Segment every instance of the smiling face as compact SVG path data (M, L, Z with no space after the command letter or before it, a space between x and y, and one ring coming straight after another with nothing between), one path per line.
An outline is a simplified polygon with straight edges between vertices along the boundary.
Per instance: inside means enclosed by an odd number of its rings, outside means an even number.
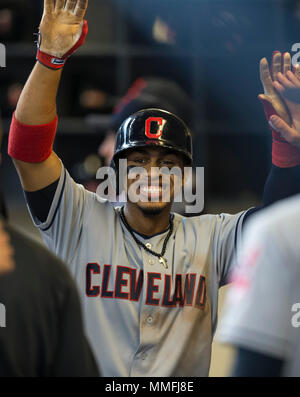
M183 172L185 163L183 156L173 151L163 148L137 148L128 152L127 157L128 172L127 175L127 198L130 203L136 205L144 214L151 215L157 214L169 207L170 211L178 186L181 188L183 181ZM129 177L131 170L135 167L142 167L145 171L143 174L133 178ZM173 173L163 172L162 167L167 171L175 167L182 171L178 176ZM135 191L139 198L137 202L133 203L130 196L130 191Z

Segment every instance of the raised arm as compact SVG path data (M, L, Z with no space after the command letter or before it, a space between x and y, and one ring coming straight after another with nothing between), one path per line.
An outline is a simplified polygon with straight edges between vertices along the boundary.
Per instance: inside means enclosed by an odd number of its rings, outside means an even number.
M265 184L263 202L263 206L249 210L244 219L248 219L250 215L275 202L293 195L300 193L300 120L299 115L300 109L300 105L285 95L292 90L293 95L300 88L300 67L295 65L293 68L291 57L289 53L282 54L276 50L273 54L270 69L266 58L263 58L260 63L260 74L261 80L265 93L258 96L263 105L268 122L272 132L272 165L270 173Z
M37 62L23 90L16 109L11 126L9 141L9 153L13 159L22 183L23 189L30 192L42 189L59 179L61 168L61 164L56 154L52 151L52 147L57 125L56 106L56 98L63 67L67 58L83 43L87 32L87 23L83 20L87 8L88 0L67 0L65 5L65 0L45 0L43 17L40 25L39 48L37 55Z

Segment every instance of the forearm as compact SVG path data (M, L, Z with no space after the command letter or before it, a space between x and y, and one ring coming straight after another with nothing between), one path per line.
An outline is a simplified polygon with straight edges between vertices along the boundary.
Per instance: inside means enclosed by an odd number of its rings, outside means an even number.
M32 192L43 189L59 179L61 171L61 162L53 151L53 144L57 128L56 105L56 99L62 70L68 58L84 43L88 29L87 22L84 17L87 8L88 0L69 0L65 1L45 0L44 5L44 10L39 29L39 44L37 54L37 62L24 88L20 98L11 124L9 137L8 152L13 159L22 183L23 188L28 192Z
M287 198L296 194L300 194L300 165L288 168L282 168L278 167L273 164L271 170L264 186L263 205L259 207L250 209L246 214L244 218L244 223L254 214L272 204L280 200Z
M59 158L53 153L52 148L55 135L57 122L56 115L56 98L62 70L52 70L38 63L37 63L27 81L19 100L10 130L8 152L13 159L19 175L23 188L29 191L35 191L43 188L49 185L58 179L61 171L61 166Z
M300 193L300 164L294 167L286 168L280 168L273 165L265 185L264 192L264 197L263 201L265 207L277 201L291 196Z
M261 207L252 209L247 212L245 219L249 218L254 213L274 203L279 200L287 198L300 192L300 152L299 135L298 131L299 127L298 119L299 115L299 105L283 99L285 90L293 85L295 88L300 85L299 81L300 77L300 69L296 68L292 68L291 56L287 53L282 54L276 50L272 57L271 71L265 57L260 61L260 74L265 94L258 96L262 103L267 120L272 133L272 166L264 188L263 204Z
M56 115L56 99L60 80L62 72L62 70L52 70L47 68L39 63L36 64L23 90L17 105L15 116L20 123L28 125L40 125L49 123L55 119Z

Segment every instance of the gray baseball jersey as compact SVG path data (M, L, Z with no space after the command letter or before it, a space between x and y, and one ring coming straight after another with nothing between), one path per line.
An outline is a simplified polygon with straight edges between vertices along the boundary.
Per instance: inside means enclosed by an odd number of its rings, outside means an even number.
M41 224L34 218L48 247L67 263L80 288L87 332L103 376L207 376L209 371L212 340L217 321L218 288L227 282L227 276L234 260L235 246L240 237L244 212L234 215L207 215L189 218L174 214L174 230L168 243L165 256L168 262L167 269L156 258L138 246L120 219L119 209L74 182L64 167L47 221ZM167 231L147 238L137 234L139 239L157 252L161 252Z
M233 277L234 281L228 294L225 314L220 323L220 329L217 333L217 337L220 341L227 342L285 360L284 376L300 376L300 340L299 336L300 318L300 248L299 244L300 226L300 195L285 200L254 216L246 228L240 261L241 265Z

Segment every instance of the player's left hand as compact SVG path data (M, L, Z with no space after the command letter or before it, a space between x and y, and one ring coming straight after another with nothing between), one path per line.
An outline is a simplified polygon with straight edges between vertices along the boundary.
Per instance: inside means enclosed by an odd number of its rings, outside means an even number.
M266 58L264 58L260 61L260 73L261 79L264 89L264 94L259 95L259 98L262 103L270 125L278 133L290 144L300 147L300 104L288 99L286 95L292 89L300 89L300 66L292 67L291 57L289 53L284 53L283 55L279 52L274 52L272 59L271 72Z

